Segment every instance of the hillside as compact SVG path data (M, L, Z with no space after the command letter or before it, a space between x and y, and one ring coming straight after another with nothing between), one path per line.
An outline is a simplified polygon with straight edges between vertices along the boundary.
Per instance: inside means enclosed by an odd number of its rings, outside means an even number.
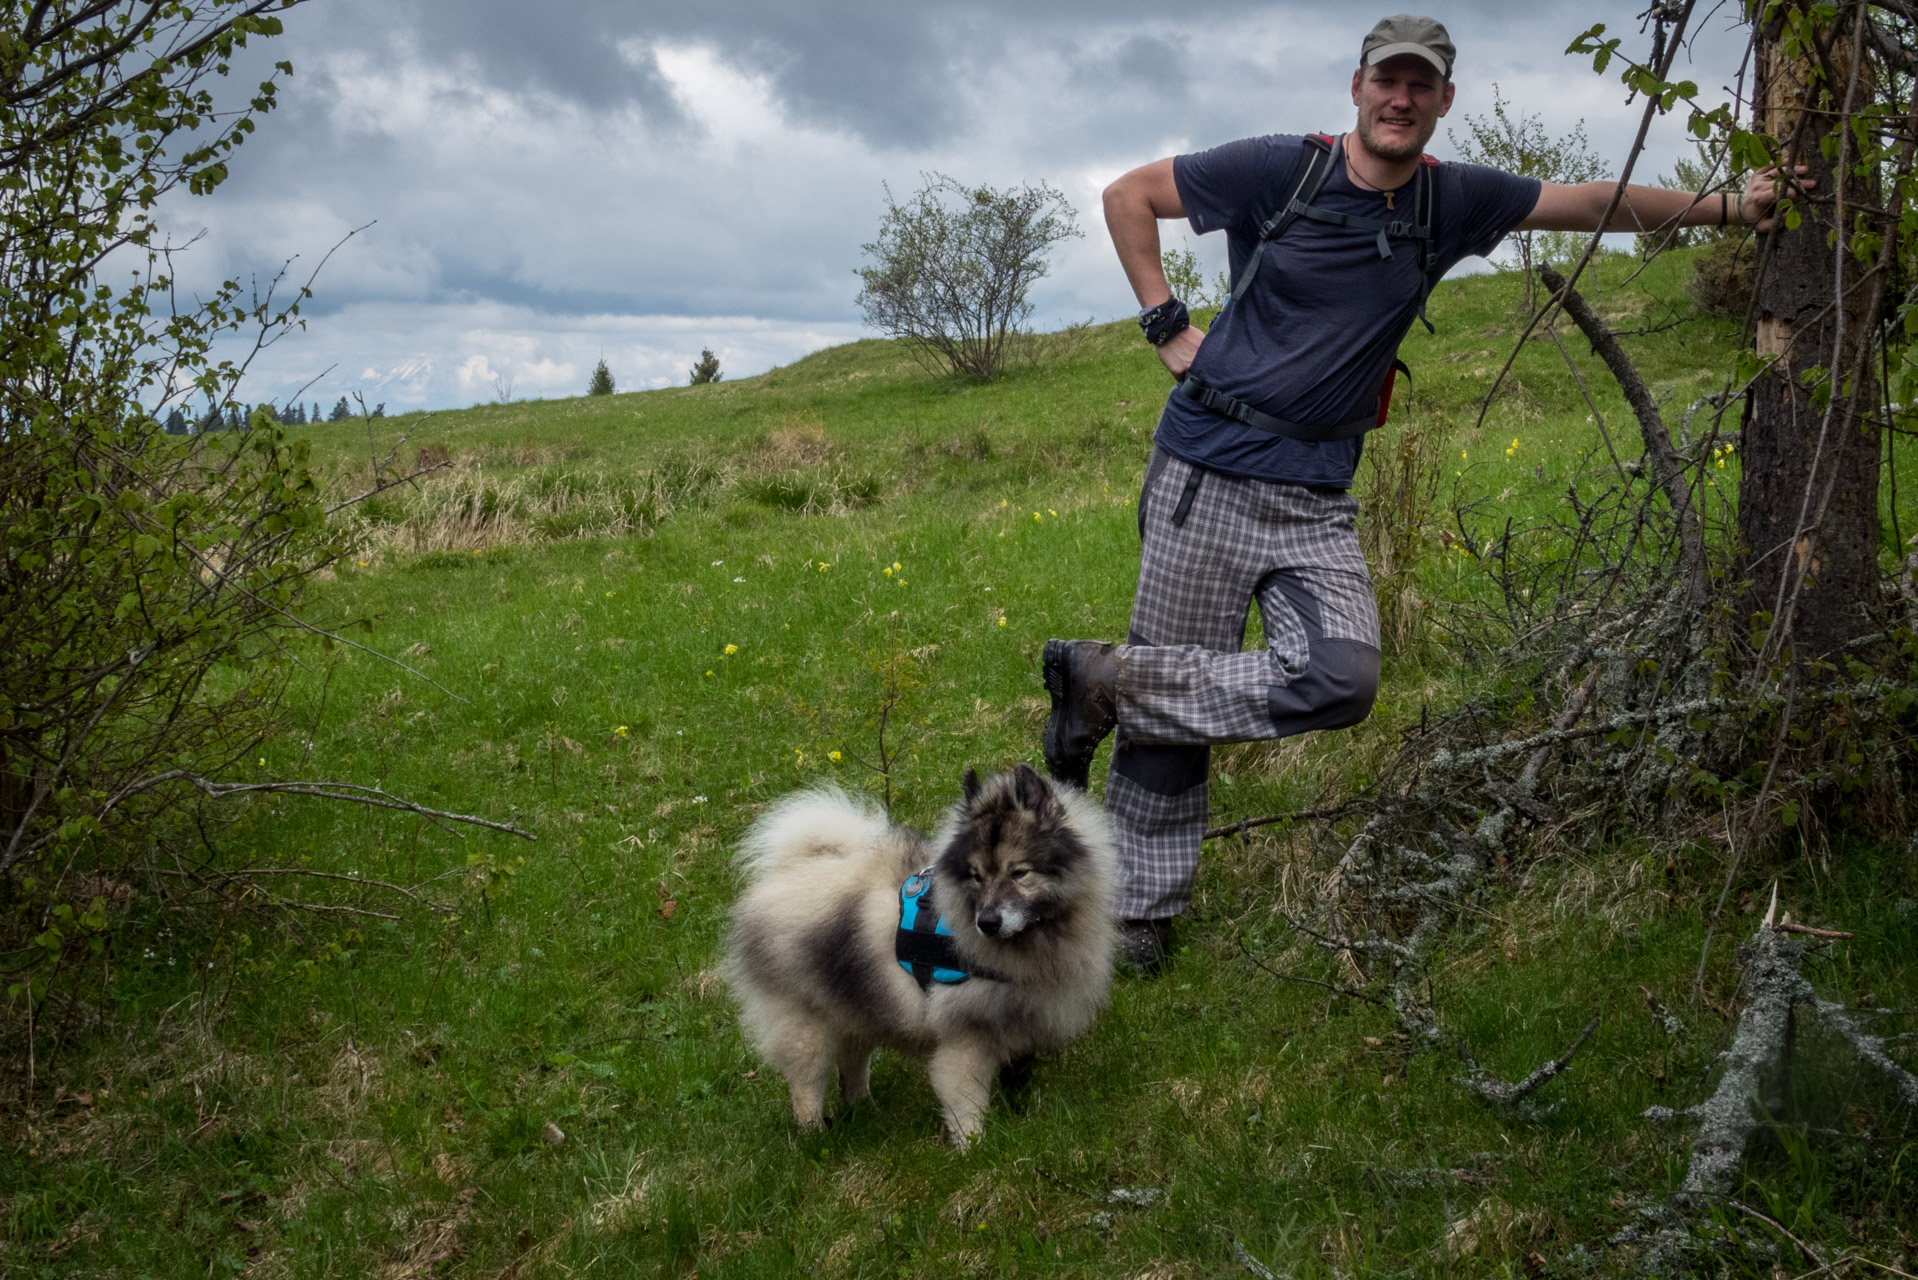
M337 494L357 492L380 455L447 466L345 514L361 548L309 600L309 616L381 651L309 647L259 775L368 783L441 809L519 822L537 843L387 813L277 797L171 836L178 865L284 868L288 896L380 915L254 913L240 903L175 919L146 954L112 956L54 1050L36 1057L39 1109L0 1121L0 1272L11 1275L766 1276L1229 1275L1235 1240L1283 1275L1566 1275L1626 1264L1605 1242L1682 1174L1689 1134L1639 1119L1647 1105L1696 1102L1735 1012L1737 968L1721 945L1693 1001L1703 916L1726 876L1726 849L1708 835L1592 847L1571 832L1476 903L1430 980L1450 1023L1487 1067L1515 1079L1554 1055L1595 1015L1601 1026L1539 1115L1497 1115L1457 1084L1457 1058L1410 1044L1386 1010L1273 976L1324 859L1306 828L1211 842L1175 964L1159 982L1120 981L1109 1013L1011 1105L996 1101L978 1149L952 1152L920 1066L882 1055L870 1102L814 1137L792 1131L783 1084L744 1047L715 968L735 881L727 855L761 806L800 785L890 790L897 818L925 828L956 795L961 770L1039 758L1038 650L1050 635L1122 636L1137 568L1136 495L1168 379L1129 321L1043 339L1036 363L989 387L930 378L895 343L860 341L748 380L600 397L304 428ZM1321 803L1364 789L1422 716L1498 679L1448 646L1445 607L1495 590L1458 543L1611 485L1641 449L1621 396L1575 332L1528 341L1481 428L1477 403L1519 333L1517 279L1484 275L1443 285L1403 352L1416 377L1371 448L1364 493L1393 631L1380 702L1358 729L1214 752L1213 822ZM1908 1239L1918 1202L1909 1159L1918 1128L1879 1081L1809 1032L1782 1137L1749 1160L1751 1203L1833 1247ZM1860 847L1826 858L1753 859L1732 888L1741 907L1768 885L1856 932L1819 984L1896 1010L1879 1031L1910 1030L1918 1003L1918 870L1908 852ZM1608 258L1592 300L1622 329L1653 390L1677 410L1723 385L1733 327L1692 312L1677 253L1645 270ZM116 911L150 917L154 885L114 886Z

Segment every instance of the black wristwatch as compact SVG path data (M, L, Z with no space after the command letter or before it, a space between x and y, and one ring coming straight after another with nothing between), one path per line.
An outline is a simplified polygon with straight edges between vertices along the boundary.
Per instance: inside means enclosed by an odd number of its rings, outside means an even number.
M1155 346L1161 346L1190 326L1190 320L1186 305L1179 299L1174 297L1158 305L1141 311L1137 320L1148 342Z

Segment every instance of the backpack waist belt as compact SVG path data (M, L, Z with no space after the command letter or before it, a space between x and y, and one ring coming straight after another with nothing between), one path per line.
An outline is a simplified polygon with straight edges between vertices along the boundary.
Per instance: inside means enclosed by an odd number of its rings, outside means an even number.
M1182 394L1209 410L1253 428L1289 438L1316 443L1346 440L1358 437L1380 425L1376 411L1340 424L1313 425L1290 422L1265 413L1242 401L1218 391L1189 374L1179 386Z

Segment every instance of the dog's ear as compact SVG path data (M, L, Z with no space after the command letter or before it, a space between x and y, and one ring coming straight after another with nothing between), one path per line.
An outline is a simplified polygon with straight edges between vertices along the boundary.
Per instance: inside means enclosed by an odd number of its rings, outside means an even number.
M967 766L964 771L962 782L963 800L969 805L975 802L981 790L981 783L973 767Z
M1027 763L1019 762L1013 772L1013 798L1018 808L1030 812L1042 822L1056 819L1059 814L1059 801L1050 784Z

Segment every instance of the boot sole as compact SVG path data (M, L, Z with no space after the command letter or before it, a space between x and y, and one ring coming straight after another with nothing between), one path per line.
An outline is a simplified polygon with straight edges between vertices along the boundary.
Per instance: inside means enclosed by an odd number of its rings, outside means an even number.
M1067 642L1057 639L1047 640L1042 652L1042 682L1051 699L1051 710L1042 738L1042 749L1048 773L1056 780L1085 789L1088 782L1091 759L1068 759L1060 749L1057 725L1063 713L1069 685Z

